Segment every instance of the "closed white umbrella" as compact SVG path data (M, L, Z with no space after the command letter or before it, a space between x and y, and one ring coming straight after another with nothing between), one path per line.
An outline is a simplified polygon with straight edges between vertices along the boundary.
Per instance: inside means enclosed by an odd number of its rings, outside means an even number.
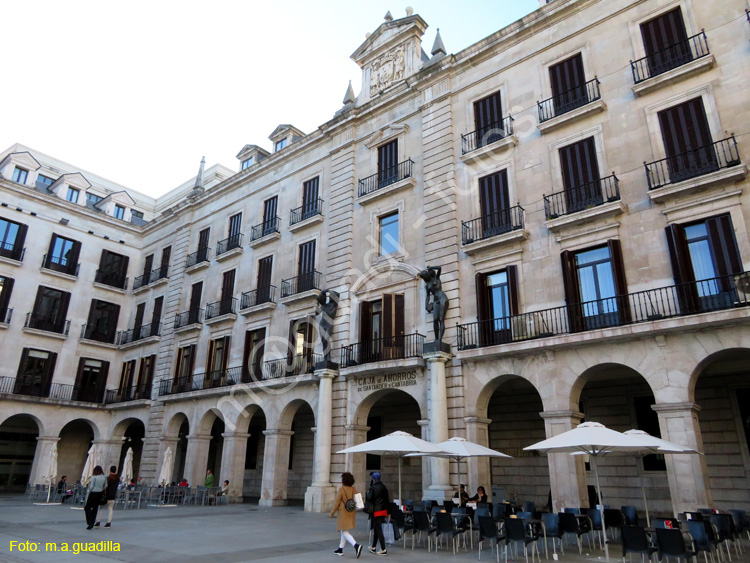
M93 469L98 465L100 465L99 457L100 457L98 449L95 445L92 445L88 451L88 453L81 477L81 485L87 486L93 474Z
M606 557L609 561L609 554L604 521L603 505L597 465L597 458L612 452L641 452L646 451L652 453L658 449L641 438L624 434L607 428L602 424L594 422L585 422L573 429L548 439L524 448L526 450L535 450L547 453L585 453L591 456L591 464L594 471L597 496L601 515L602 533L605 539L604 544Z
M420 453L436 453L447 454L450 453L429 442L415 437L409 433L398 431L382 437L342 450L336 453L368 453L376 455L391 455L398 458L398 467L399 499L402 499L401 482L401 470L402 458L409 454Z
M161 470L158 480L158 484L160 484L166 487L171 481L173 470L173 455L171 447L167 447L165 452Z
M127 485L133 477L133 458L134 456L132 448L129 447L126 453L121 473L120 478L123 483Z
M45 471L43 477L43 481L48 484L48 493L47 502L49 502L52 487L55 481L58 471L58 449L56 441L50 450L48 459L46 460Z

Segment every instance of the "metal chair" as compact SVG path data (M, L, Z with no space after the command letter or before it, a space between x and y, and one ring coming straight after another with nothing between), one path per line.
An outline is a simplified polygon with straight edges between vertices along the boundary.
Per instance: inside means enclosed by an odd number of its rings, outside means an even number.
M505 539L505 535L498 531L494 518L487 516L480 516L478 519L478 527L479 533L478 550L479 560L481 560L481 556L484 540L488 539L492 542L494 542L495 550L497 550L497 558L499 562L499 543Z
M436 515L436 551L437 549L437 543L438 537L441 541L442 546L442 538L445 536L449 536L452 543L452 552L454 556L456 553L456 537L463 532L457 528L451 515L444 512L438 512ZM464 548L466 545L464 541Z
M430 536L437 530L432 526L427 512L423 511L418 511L414 510L413 516L412 541L412 551L414 548L414 535L419 532L419 538L417 543L421 542L422 533L427 533L428 549L428 553L431 548L431 540Z
M564 548L562 538L563 533L559 525L559 515L556 513L542 513L541 518L545 528L547 538L552 538L553 548L553 553L556 553L555 538L559 541L562 552L564 556Z
M507 552L508 544L512 542L517 545L519 543L523 543L524 547L524 555L527 563L528 563L528 545L532 544L532 563L534 559L534 553L538 536L532 527L528 525L518 518L514 519L508 518L505 522L505 527L506 535L505 540L506 560L507 562Z
M703 552L706 563L708 563L708 556L710 555L712 563L714 560L714 549L715 545L711 540L707 528L707 524L710 529L710 524L702 520L696 520L689 520L686 522L688 531L693 541L693 550L697 553Z
M621 511L624 516L624 520L626 525L631 526L638 526L638 518L636 506L625 505L621 507Z
M648 555L650 561L654 552L655 553L659 550L650 544L644 528L636 526L622 526L621 531L623 558L623 562L626 555L634 553L640 554L642 558L642 563L645 563L645 555Z
M670 557L685 558L686 562L691 558L696 556L696 552L692 550L687 549L682 533L679 529L656 528L658 556L660 560L665 556Z

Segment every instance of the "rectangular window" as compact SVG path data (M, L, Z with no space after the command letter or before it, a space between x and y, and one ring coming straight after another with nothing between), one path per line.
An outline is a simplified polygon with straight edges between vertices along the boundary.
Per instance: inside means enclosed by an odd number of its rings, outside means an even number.
M298 292L308 291L315 288L315 263L316 241L312 240L299 246L298 271Z
M404 312L404 294L384 294L381 300L360 303L360 324L359 363L365 363L390 359L403 358L405 325Z
M580 53L550 67L549 71L555 117L585 105L588 101L582 56Z
M64 333L67 312L71 294L66 292L41 286L38 289L34 307L29 319L29 327L59 333Z
M41 397L48 397L56 361L57 354L45 351L27 348L24 348L22 353L13 393Z
M268 303L271 299L271 287L273 259L273 256L268 256L258 260L257 287L257 297L256 304Z
M164 296L159 296L154 301L154 307L152 313L151 329L150 336L155 336L160 334L160 326L163 307Z
M474 103L474 116L477 145L477 149L505 136L502 130L502 121L501 96L500 92L495 93L475 102Z
M244 170L252 166L253 162L253 158L252 156L247 159L241 162L241 169Z
M163 248L161 256L161 263L158 275L158 279L163 279L168 277L169 267L170 262L171 258L171 246L166 246L168 247Z
M77 275L78 261L80 251L81 243L61 236L56 234L53 234L45 263L45 267L71 275Z
M0 323L4 323L8 322L8 310L14 283L13 279L6 276L0 276Z
M127 275L127 271L129 263L129 257L116 253L107 250L103 250L100 259L99 268L96 273L95 281L107 285L118 288L124 289L126 285Z
M125 209L124 207L117 204L115 204L114 208L114 212L113 214L115 218L120 219L122 220L124 217Z
M243 382L259 381L263 378L262 371L266 328L262 328L246 332L243 359Z
M73 396L74 400L98 403L103 402L107 378L109 363L103 361L87 358L80 358L79 363L78 374L77 374Z
M221 385L226 382L229 354L230 336L221 338L210 341L207 361L206 372L204 378L204 388L209 388Z
M379 187L384 187L398 181L398 138L378 147L378 183Z
M601 189L599 184L600 176L594 138L588 138L564 147L559 150L559 154L567 211L569 213L580 211L589 207L601 204L603 200Z
M143 212L132 209L131 210L131 219L136 219L143 220L144 218L144 214Z
M86 323L85 337L90 340L108 343L114 343L116 334L118 320L120 309L119 305L95 299L92 299L87 324Z
M150 281L150 275L153 269L153 265L154 255L150 254L145 257L143 271L142 275L144 279L143 281L143 285L147 285Z
M287 138L285 138L280 140L275 143L275 152L277 152L281 150L287 146Z
M36 186L39 187L48 187L50 186L54 183L54 179L41 174L38 174L36 182Z
M652 436L661 438L660 427L657 413L651 408L655 403L653 396L640 396L638 397L633 397L633 403L636 419L636 428L646 432ZM664 455L654 454L643 457L643 467L644 471L666 471L666 465Z
M22 259L23 247L28 227L26 225L17 223L0 217L0 256L17 260Z
M482 230L482 238L486 238L507 232L512 229L512 223L510 215L510 208L507 169L479 179L479 193Z
M173 390L192 389L192 377L194 370L196 345L191 345L179 348L178 353L173 384Z
M649 76L653 77L692 61L692 55L680 7L678 7L640 25L649 71Z
M91 205L95 205L102 201L103 197L89 192L86 193L87 203Z
M16 167L13 173L12 180L20 184L25 184L28 176L28 171L24 169Z
M140 358L140 361L136 392L133 398L136 399L149 399L151 395L151 389L156 362L156 354Z
M120 377L118 388L118 393L121 398L132 398L132 389L134 381L136 364L136 360L131 360L123 362Z
M298 374L303 372L305 366L309 366L311 362L314 349L314 328L312 324L303 319L298 319L290 322L289 346L288 360L289 366L293 374Z
M220 306L219 315L232 313L233 299L235 284L236 270L231 270L224 273L222 279Z
M240 234L241 236L242 213L233 215L229 218L228 237L227 251L238 247L241 245Z
M394 212L384 216L379 219L379 237L380 255L383 256L397 252L399 249L399 216L398 212Z
M536 336L533 331L534 327L521 323L522 319L515 320L510 318L519 314L518 302L517 267L512 265L503 270L489 273L479 273L476 277L478 335L481 346L507 343L514 339L519 340Z
M275 196L264 201L262 236L265 236L272 233L277 232L278 196Z
M80 190L70 187L67 189L66 200L73 203L77 203L79 198Z
M658 113L661 132L667 159L667 168L670 182L674 183L712 172L718 169L718 164L710 130L702 98L698 97Z
M319 189L319 177L316 177L303 183L303 207L301 221L320 213L322 211L318 209Z

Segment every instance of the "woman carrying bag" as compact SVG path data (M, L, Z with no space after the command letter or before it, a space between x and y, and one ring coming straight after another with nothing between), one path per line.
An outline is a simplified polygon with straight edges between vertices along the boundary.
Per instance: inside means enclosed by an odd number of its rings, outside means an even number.
M339 490L333 509L330 514L331 519L338 511L337 528L341 535L339 548L333 552L337 555L343 556L343 549L347 541L354 547L357 559L361 556L362 546L357 543L349 531L356 528L355 520L355 516L357 508L355 497L358 493L353 486L355 480L351 473L346 472L341 475L342 486Z
M103 500L106 505L105 491L106 483L106 478L101 467L97 465L93 470L93 475L89 481L88 490L88 496L84 508L87 524L87 530L93 529L96 520L99 507Z

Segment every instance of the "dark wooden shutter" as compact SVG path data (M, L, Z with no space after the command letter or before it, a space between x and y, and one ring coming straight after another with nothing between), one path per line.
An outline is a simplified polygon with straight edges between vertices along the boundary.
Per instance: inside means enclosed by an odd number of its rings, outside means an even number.
M478 138L482 137L488 128L498 128L502 120L501 99L501 95L499 91L489 96L478 101L474 102L474 113L475 127Z
M242 382L245 383L251 381L250 372L253 348L254 337L253 332L255 331L246 331L245 335L243 352L242 371Z
M474 342L470 333L466 335L467 340L466 344L470 346L478 345L481 346L487 346L492 340L492 323L490 321L492 317L490 309L489 296L487 286L487 274L483 273L477 273L475 277L475 288L477 307L477 341Z
M46 261L45 266L49 268L52 264L52 258L54 250L55 244L58 238L61 238L55 233L53 233L51 238L46 257Z
M482 238L490 237L510 229L510 223L509 208L510 208L507 177L507 170L503 170L494 174L480 178L479 186L480 209L482 220Z
M360 355L356 358L350 358L351 361L361 361L369 357L372 349L372 302L361 302L359 309L359 348L358 353Z
M81 248L81 243L77 241L72 241L72 246L70 252L68 256L67 269L70 274L76 274Z
M143 271L144 281L143 285L147 285L150 281L149 277L151 272L153 268L153 259L155 255L151 254L145 257L144 263L144 267Z
M171 246L166 246L162 251L161 261L160 268L160 278L164 278L168 276L169 267L171 256Z
M240 213L230 217L229 222L229 232L228 234L230 238L235 237L240 234L241 228L242 214Z
M260 288L266 288L271 285L272 268L273 256L269 256L259 260L258 264L257 287Z
M120 379L119 383L118 390L121 395L126 395L129 393L129 389L132 387L133 371L134 371L133 366L135 360L131 360L129 361L123 362L121 370Z
M313 240L300 245L299 250L298 273L298 292L307 291L314 288L315 284L314 274L315 270L315 261L316 241Z
M679 7L640 25L649 69L649 76L654 76L686 63L692 59L691 49L687 42L688 38L680 8Z
M179 348L176 361L174 372L173 380L176 380L182 376L181 372L181 368L184 355L184 348Z
M600 176L594 138L588 138L564 147L559 150L562 176L568 213L574 212L602 202L602 197L599 185Z
M191 295L190 299L189 310L191 313L199 310L201 301L202 295L203 282L198 282L193 284L191 290ZM197 317L194 322L198 322ZM190 315L191 319L192 321L192 315Z
M198 247L199 250L207 248L209 243L210 228L205 228L199 232Z
M569 328L570 332L578 332L584 329L583 317L583 313L580 296L579 281L576 267L575 254L570 251L562 251L561 258L563 277L564 291L568 314Z
M127 277L127 273L129 264L129 256L119 255L119 267L117 272L123 283L123 286L125 283L125 278Z
M140 391L142 398L150 398L150 392L153 381L157 356L154 354L150 356L149 355L148 368L146 375L146 379L145 382L141 381L140 384L141 389Z
M317 201L319 197L319 177L316 177L303 183L303 218L306 218L317 212Z
M517 266L513 265L506 266L506 275L508 284L509 302L510 315L514 316L519 314L519 292L518 283Z
M398 139L394 139L394 140L379 147L378 148L378 171L380 175L380 180L382 181L397 174L396 168L398 163Z
M58 310L58 312L55 323L56 327L59 332L63 332L65 327L66 322L66 318L71 296L71 294L67 292L60 292L60 300Z
M155 324L159 323L161 320L163 305L163 301L164 299L162 295L154 300L154 306L152 314L152 323Z
M136 309L134 327L137 332L143 324L143 321L145 313L145 303L141 303L137 305Z
M395 294L394 319L394 336L398 337L405 335L405 298L403 294Z
M22 353L18 367L17 372L13 393L18 394L22 392L24 387L26 383L24 376L25 371L25 367L27 363L30 350L29 348L23 348Z
M620 324L629 324L632 319L626 279L624 261L620 241L615 239L607 240L612 265L618 314Z
M3 283L2 287L2 291L0 294L0 322L5 322L5 314L10 302L10 300L14 284L14 279L6 277L2 277Z
M395 318L396 313L395 311L395 294L384 294L382 298L382 311L381 315L382 323L382 347L383 355L382 359L393 359L395 354L394 347L396 346L395 335L396 325Z
M26 236L28 230L28 226L24 224L18 224L18 229L11 258L17 260L21 260L23 254L24 244Z
M554 65L549 68L550 81L553 97L552 97L555 115L559 115L587 103L588 99L585 84L586 82L581 53Z
M673 183L715 170L717 167L716 156L712 146L712 139L702 99L698 97L658 113L660 126L666 154L669 179Z
M275 219L277 215L278 201L278 197L274 196L264 202L264 214L263 218L264 226L264 230L271 228L275 226Z
M110 307L108 311L107 326L107 336L109 343L114 342L114 338L117 331L117 325L119 318L120 309L120 305L116 304L110 304Z
M674 280L676 285L677 298L683 313L700 312L700 304L685 231L683 225L673 224L666 227L666 233Z
M222 338L223 342L223 353L222 357L221 368L223 376L225 376L228 369L229 351L230 353L231 336L226 336Z
M109 361L102 361L98 377L96 382L97 390L95 401L99 403L103 402L108 378L108 373L110 365Z
M220 308L223 314L230 312L231 306L231 302L233 298L235 285L235 276L236 270L231 270L223 273L222 283L221 302Z
M729 214L725 214L706 219L706 225L716 269L718 276L726 276L743 273L743 266L736 240L731 218Z
M82 391L86 391L81 388L83 383L83 374L85 366L86 358L80 358L79 361L75 379L74 386L77 390L80 395Z
M49 352L49 356L46 364L46 368L44 376L44 381L42 387L42 396L48 396L56 364L57 357L57 353Z
M289 326L288 342L289 342L288 346L287 363L291 366L294 360L294 356L296 355L296 340L297 320L291 320Z
M192 345L188 346L190 357L189 370L188 374L184 374L191 377L195 370L195 366L197 346L194 344L190 344Z

